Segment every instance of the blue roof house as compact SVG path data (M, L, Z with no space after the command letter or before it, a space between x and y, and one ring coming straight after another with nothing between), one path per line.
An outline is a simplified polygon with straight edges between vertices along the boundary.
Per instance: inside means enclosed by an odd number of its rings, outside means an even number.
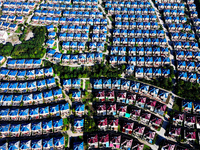
M137 62L137 66L144 66L144 57L141 57L137 56L136 58Z
M118 57L113 55L111 55L110 57L109 55L109 60L111 64L116 64L118 60Z
M27 108L20 108L19 113L19 119L20 121L24 120L28 120L29 118L29 109Z
M144 71L143 67L135 67L135 77L139 78L143 78L144 74L143 76L144 73Z
M126 67L126 73L130 75L133 74L134 70L134 65L129 65L129 63Z
M23 100L22 98L23 104L23 105L27 106L28 105L32 105L33 101L32 94L26 94L24 95L23 96Z
M43 106L45 107L40 107L39 110L39 114L40 118L46 118L49 114L49 106Z
M52 132L53 128L53 124L52 120L46 120L48 121L43 121L42 124L43 134L47 134Z
M9 150L19 150L20 148L20 141L11 141L13 142L9 142L8 149Z
M50 106L49 111L50 109L50 115L53 116L59 116L59 105L54 105Z
M162 76L167 77L170 75L170 69L163 69L162 67Z
M1 92L5 92L6 94L7 91L9 86L9 82L0 82L0 88Z
M62 89L60 88L56 89L53 89L53 93L55 100L59 100L63 98Z
M13 97L12 101L12 105L15 106L19 106L22 100L22 97L24 96L15 94Z
M33 67L33 59L25 59L24 66L26 69L29 69Z
M31 126L31 128L32 136L37 135L41 135L42 133L42 122L33 122ZM37 148L38 147L40 146L37 146ZM38 144L38 142L36 143ZM36 147L36 145L34 146ZM33 144L33 143L32 142L32 144ZM33 145L32 146L33 148Z
M44 68L44 73L46 77L53 76L53 68L52 67L50 68Z
M28 81L27 89L29 92L33 92L37 91L36 85L36 81Z
M60 110L60 113L62 117L66 117L69 113L69 104L67 103L63 104L60 104L60 108L59 106Z
M161 72L161 68L153 68L153 75L157 77L161 76L162 75Z
M55 40L49 39L49 41L48 39L46 43L49 48L52 48L55 44Z
M18 124L11 124L9 131L10 131L11 137L19 137L20 135L20 126L22 125Z
M102 89L102 79L93 79L93 88L96 89Z
M130 87L130 81L128 80L122 79L121 82L121 90L128 90Z
M164 102L166 102L167 99L169 95L169 93L165 91L161 90L159 90L159 94L158 94L160 99Z
M1 124L0 127L0 132L2 137L7 137L9 134L10 124Z
M178 79L187 80L187 72L179 71L178 72Z
M149 94L155 98L157 98L159 91L159 89L152 86L150 86L149 90Z
M64 149L65 145L65 137L63 136L61 137L54 137L54 148L59 149Z
M30 108L29 111L29 115L31 119L39 119L39 107L35 108Z
M178 60L177 65L178 70L185 70L186 68L186 62L184 61L179 61Z
M43 139L43 149L49 149L53 148L53 138L46 138L48 139Z
M54 99L53 95L52 90L48 90L50 91L44 91L43 94L44 101L47 103L52 102Z
M31 143L31 148L34 150L38 149L42 149L42 139L37 140L36 138L36 140L32 140Z
M2 120L10 120L9 113L10 109L6 108L7 109L3 108L0 110L1 121Z
M83 131L84 123L84 119L80 118L81 119L74 119L74 131L77 132L82 132Z
M193 106L193 102L185 100L183 101L182 102L182 108L183 112L190 113L191 113Z
M73 79L72 80L72 88L80 89L79 88L81 87L81 79L75 78Z
M53 120L53 124L54 132L60 132L62 130L63 126L63 119L61 118L59 119L57 119Z
M6 65L8 69L14 69L16 65L16 61L18 60L14 59L9 59L8 58L7 63Z
M31 140L22 140L24 141L20 141L20 149L22 150L26 150L31 149Z
M148 94L149 90L149 85L143 84L140 85L139 93L141 93Z
M188 72L188 80L191 82L195 82L197 79L197 74L196 73Z
M21 136L30 136L31 134L31 123L24 123L22 124L21 125L20 132Z
M43 97L42 93L33 93L33 100L34 104L43 104Z
M0 76L2 79L3 77L5 81L6 80L5 76L6 78L10 70L5 68L1 68L0 72Z
M81 91L79 91L73 90L72 93L72 98L73 98L77 101L79 101L81 98Z
M56 87L55 77L54 79L54 77L52 78L48 78L46 79L46 83L49 89L50 88Z
M8 87L8 92L12 92L17 91L18 83L19 82L10 82L9 86Z
M10 70L7 77L9 80L16 80L17 78L16 79L17 73L19 71L15 70Z
M152 65L153 67L153 57L145 57L145 66L151 67Z
M2 102L2 106L11 106L12 102L13 95L4 95L4 98L2 94L1 98Z
M47 88L45 79L41 80L37 80L37 89L40 91Z
M72 84L70 83L72 83L72 79L64 79L63 82L63 87L66 89L71 89Z
M37 68L39 69L35 69L35 75L36 79L41 78L45 77L44 76L44 69L42 68L43 69Z
M144 70L144 76L146 76L150 78L152 78L153 73L153 69L151 68L149 68L145 67Z
M8 143L6 142L4 143L0 143L0 149L3 150L7 150L8 148Z

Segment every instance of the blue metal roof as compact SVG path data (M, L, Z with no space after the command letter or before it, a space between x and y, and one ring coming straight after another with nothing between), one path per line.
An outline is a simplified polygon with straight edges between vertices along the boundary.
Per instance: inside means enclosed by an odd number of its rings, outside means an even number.
M3 100L1 101L7 102L12 101L13 95L4 95Z
M64 110L68 110L69 108L69 104L67 103L63 104L60 104L60 107L59 107L61 111Z
M62 127L63 125L63 119L62 118L60 119L53 120L53 127Z
M18 71L16 70L10 70L8 74L10 76L16 76Z
M1 82L0 84L0 88L8 88L9 84L9 82Z
M49 138L47 139L43 139L43 148L53 147L53 138Z
M27 108L20 108L19 112L19 116L28 116L29 114L29 109Z
M46 85L45 79L41 80L37 80L37 86L40 87L38 86L42 86Z
M30 127L30 123L26 124L28 123L24 124L21 124L21 128L20 131L25 132L30 131L31 125Z
M1 68L0 73L2 75L7 75L10 70L5 68Z
M13 142L9 142L8 150L18 150L19 148L20 141L11 141Z
M62 94L62 89L60 88L58 89L53 89L53 95L56 96Z
M9 110L8 108L6 109L2 108L0 111L0 116L7 116L9 113L10 108Z
M30 108L29 115L38 115L39 113L39 108L38 107L36 108Z
M53 124L52 120L48 120L50 121L43 121L42 124L42 128L45 129L51 129L53 127L52 122Z
M43 92L43 96L44 98L48 98L53 96L52 91L52 90L48 91Z
M74 119L74 126L79 127L83 127L84 123L84 119Z
M62 137L54 137L54 146L59 147L59 146L63 146L65 141L65 139L62 135Z
M33 93L33 100L41 100L42 98L42 93Z
M45 114L49 114L49 106L44 106L46 107L40 107L39 109L39 113L40 115Z
M28 101L32 101L33 99L32 98L32 94L27 94L23 95L23 101L27 101L26 102Z
M20 124L11 124L10 129L9 131L12 132L18 132L20 129Z
M5 132L9 131L10 125L11 124L1 124L0 127L0 132ZM0 148L1 148L1 147L0 146Z
M20 149L24 150L28 149L26 150L31 149L31 140L23 140L25 141L20 141Z
M57 112L55 113L59 112L59 105L52 105L54 106L50 106L50 113L52 113Z
M42 122L33 122L31 128L32 132L33 131L41 130L42 128ZM32 141L32 145L33 147L33 143ZM37 146L37 145L36 144L36 146Z
M84 150L84 143L82 142L77 143L77 142L73 144L73 149L76 150Z

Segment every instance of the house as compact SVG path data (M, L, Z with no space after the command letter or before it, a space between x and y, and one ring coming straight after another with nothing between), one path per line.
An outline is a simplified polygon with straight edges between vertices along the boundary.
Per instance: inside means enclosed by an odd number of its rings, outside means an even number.
M59 137L54 137L54 142L53 140L54 146L54 148L61 149L63 149L65 145L65 137L63 136Z
M11 141L13 142L9 142L8 149L13 150L19 150L20 148L20 141Z
M4 95L4 96L3 98L3 94L1 97L1 102L2 104L0 105L5 106L11 106L12 102L13 95Z
M43 90L47 88L45 79L41 80L37 80L37 88L39 91Z
M115 100L115 92L113 91L106 91L106 95L105 93L106 97L107 102L108 101L110 101L114 102Z
M186 100L182 101L182 108L183 112L191 113L193 105L193 102L185 101Z
M127 104L132 104L130 105L134 104L134 103L136 99L136 94L130 93L128 91L127 95L125 104L126 103Z
M193 113L195 114L199 114L200 112L200 103L196 102L193 102Z
M117 102L124 103L126 103L127 92L125 91L119 91L117 94Z
M148 94L149 89L149 85L144 84L140 84L140 86L139 93L147 95L145 94Z
M109 134L103 134L99 135L99 148L108 148L109 146Z
M22 125L21 123L20 134L22 136L30 136L31 134L31 123L23 123Z
M77 103L76 105L75 103L75 114L79 116L79 117L83 117L81 116L84 115L85 107L85 105L81 103Z
M24 120L28 120L29 118L29 109L27 108L20 108L19 113L19 119L20 121Z
M129 90L130 86L130 81L128 80L122 79L121 82L121 90Z
M138 99L136 101L135 106L139 107L144 108L144 106L146 102L146 97L138 97Z
M97 115L102 116L106 115L106 104L104 103L100 103L96 104L97 111Z
M9 131L11 133L8 133L12 136L10 137L19 137L20 135L20 126L22 125L18 124L11 124Z
M19 109L10 109L9 115L11 120L17 121L19 116Z
M133 130L133 135L135 135L139 137L143 136L145 128L146 127L141 124L135 124Z
M52 67L50 68L44 68L44 73L46 77L53 76L53 68Z
M159 92L158 97L164 102L166 102L168 98L169 94L168 92L161 90L159 90Z
M42 149L42 139L37 140L36 138L36 140L32 140L31 143L31 148L34 150L38 149Z
M41 135L42 133L42 122L34 122L33 124L32 122L31 129L32 135Z
M107 103L106 107L107 113L107 115L111 115L115 116L116 114L116 108L117 110L116 105L114 102L114 104L112 103Z
M103 78L103 88L106 89L111 89L111 79L109 79Z
M73 90L72 93L72 98L76 100L74 101L80 101L81 99L81 91Z
M93 79L93 88L96 89L102 89L102 79Z
M146 103L144 107L147 109L148 109L153 112L155 108L157 101L149 99L148 100L147 98Z
M73 144L73 149L76 150L83 150L84 148L84 142L77 142Z
M195 128L196 118L195 116L188 114L186 114L184 120L184 127L191 128Z
M57 104L58 105L53 105L49 107L49 111L51 116L59 116L59 105Z
M156 132L150 129L146 128L144 132L143 138L151 144L152 144L153 141L156 135Z
M111 81L112 79L112 89L120 89L121 81L121 79L116 79L112 78Z
M53 132L53 124L52 120L46 120L48 121L43 121L42 124L42 128L43 134L48 134Z
M57 100L61 100L63 98L62 89L60 88L55 88L57 89L53 89L53 95L56 101Z
M39 107L35 108L31 108L29 109L29 113L30 119L39 119Z
M173 141L173 143L170 141L168 141L166 140L163 145L161 149L164 150L168 149L169 150L175 150L176 146L176 145Z
M180 127L172 126L171 127L169 131L169 136L174 139L175 139L180 136L181 136L181 128Z
M144 74L143 76L144 71L143 67L135 67L135 76L138 78L143 78Z
M200 117L198 116L196 116L196 128L199 129L200 129Z
M107 118L99 118L97 122L98 128L102 131L103 131L107 130L108 124Z
M74 131L77 132L82 132L83 131L84 123L84 119L80 119L76 118L78 119L74 119Z
M97 134L95 135L89 135L89 137L87 139L87 143L89 144L89 148L98 148L98 135Z
M141 122L148 125L151 117L151 113L143 111L142 111L140 115Z
M175 112L173 116L173 124L176 125L182 126L183 124L184 118L184 114L180 112Z
M72 79L72 88L79 89L80 89L81 85L81 79Z
M131 135L133 130L134 122L124 122L122 130L122 133L130 134Z
M108 129L114 131L118 132L116 131L118 131L118 127L119 119L113 118L108 118Z
M185 129L184 134L184 139L186 139L189 143L193 143L196 139L196 132L194 131L190 131L192 130Z
M9 134L10 124L1 124L0 127L1 138L8 137ZM0 146L0 148L1 148L1 147Z
M42 141L43 145L42 143L43 150L48 150L53 148L53 138L45 138L47 139L43 139Z
M96 98L101 102L104 102L105 100L105 91L98 91L94 94L96 94Z
M22 140L24 141L20 141L20 149L31 149L31 140Z
M39 110L39 114L40 118L46 118L49 114L49 106L43 106L45 107L40 107Z
M120 117L126 116L125 115L127 110L127 106L122 104L118 104L117 107L117 113L119 116Z
M121 140L121 135L117 134L111 134L110 141L110 147L114 149L118 148L119 149L120 148Z
M33 102L33 95L31 94L27 94L23 95L23 100L22 98L23 104L24 106L31 105Z
M162 126L162 124L163 120L160 118L152 114L151 116L150 123L155 129L157 129Z
M161 115L162 116L163 116L166 110L167 106L164 104L157 102L155 106L155 108L154 112Z
M11 109L5 108L7 109L3 108L5 109L2 108L0 111L1 120L6 121L6 120L10 120L9 111Z

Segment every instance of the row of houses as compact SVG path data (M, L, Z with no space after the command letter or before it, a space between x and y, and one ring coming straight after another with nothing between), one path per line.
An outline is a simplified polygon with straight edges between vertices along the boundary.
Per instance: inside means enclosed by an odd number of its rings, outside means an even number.
M1 143L0 147L2 150L11 149L19 150L20 149L49 149L54 147L56 149L63 149L65 146L65 137L56 137L52 138L46 138L42 139L38 138L34 140L27 140L29 139L18 141L10 141L7 143L8 142L2 143Z
M115 8L113 7L109 7L105 9L108 11L108 15L115 15L113 14L117 15L124 14L124 12L127 16L127 14L131 15L129 14L134 15L147 15L149 14L150 16L154 14L155 12L154 8L135 8L119 7Z
M106 101L122 103L132 105L134 105L138 107L147 109L158 114L162 116L165 112L167 107L166 105L161 103L157 101L144 96L142 96L128 92L124 91L108 91L102 90L104 91L96 91L94 97L99 100L97 101L104 102ZM127 111L131 114L132 118L133 119L139 117L136 115L135 117L136 111L139 116L141 109L134 107ZM117 105L109 102L106 108L107 112L107 115L110 115L110 111L112 110L115 111L117 110ZM137 111L133 110L136 109ZM111 114L115 114L113 113L111 113Z
M18 25L13 23L3 22L0 21L0 29L5 30L16 31L18 27Z
M135 8L145 8L143 9L147 8L150 8L151 6L150 2L146 1L145 2L141 1L116 1L106 0L105 5L106 9L108 7L115 7L113 8L120 7Z
M191 60L195 61L195 62L200 60L200 52L196 52L186 51L179 51L181 50L178 51L177 49L176 54L176 60L183 60L187 61Z
M174 49L182 50L180 49L184 50L191 51L198 51L199 50L198 43L196 42L191 41L193 42L184 42L176 41L174 42L173 43Z
M54 4L61 3L64 4L62 3L66 4L70 4L72 2L69 0L49 0L47 1L49 4L53 3ZM45 4L47 3L43 3L39 5Z
M7 80L33 80L37 78L37 79L40 78L49 77L53 76L53 69L51 68L45 68L29 70L28 69L24 70L13 70L5 68L1 68L0 71L0 79Z
M177 70L182 71L195 71L200 70L200 62L187 61L183 61L179 60L178 62L177 60Z
M121 21L116 21L115 23L114 21L115 28L128 29L136 29L137 27L136 25L138 24L134 21L135 22ZM142 28L141 24L143 24L143 29L146 30L158 30L159 27L157 22L144 22L140 24L140 28Z
M0 96L0 102L1 106L9 106L13 105L14 106L18 106L22 104L25 106L29 105L38 104L49 103L54 102L60 100L64 99L63 98L62 90L60 89L55 89L51 90L46 90L42 92L33 93L20 95L21 94L12 95L10 94L8 95L4 93L4 96L2 93Z
M133 56L120 56L110 55L108 58L110 63L113 64L131 64L135 66L139 66L154 67L160 67L165 65L169 65L170 63L170 58L168 57L149 57Z
M117 14L119 15L115 15L115 21L129 21L127 20L138 22L157 22L157 16L155 15L139 15L141 14L137 15L131 15L125 14L121 15Z
M32 10L36 7L36 3L28 2L14 2L6 1L8 2L4 2L3 5L4 8L28 8Z
M190 32L192 28L192 26L187 24L178 24L170 23L172 24L167 24L167 25L169 32L178 32L182 31L186 32ZM197 31L198 29L198 27L194 27L196 28Z
M101 63L103 59L103 54L101 53L93 53L79 54L75 55L75 54L68 55L66 54L56 53L52 50L53 51L48 51L46 55L47 59L48 58L55 63L59 63L61 62L63 64L73 64L71 65L78 64L84 64L95 63L93 62L97 63Z
M55 11L57 10L45 10L47 9L42 10L38 9L40 10L35 10L34 13L36 16L41 16L56 17L62 17L60 16L66 17L70 16L71 17L79 17L94 18L92 19L97 18L103 18L103 14L102 12L88 11L90 12L86 11L88 12L84 11L64 11L62 12L61 10Z
M199 114L200 112L200 103L198 102L184 100L183 102L182 100L182 111L188 113L192 113L193 111L193 114Z
M145 45L148 46L154 46L167 47L167 43L168 44L166 39L164 38L132 38L122 37L124 38L117 37L113 37L113 45L117 45L121 44L125 45L136 46L134 45L141 46ZM195 47L198 46L198 43L196 43L192 42L191 45L191 47L197 48ZM187 48L188 47L190 46L190 44L188 41L187 44L188 42L189 46L187 46L183 45L183 46ZM186 42L184 43L183 44L187 43Z
M143 150L144 146L145 145L141 143L136 139L130 136L125 135L125 134L118 133L100 132L102 133L94 134L95 133L88 135L87 140L88 145L89 143L89 147L90 149L95 148L104 148L121 149L130 149L130 148L139 150ZM77 148L77 143L75 143L75 144Z
M177 16L171 16L173 17L169 16L165 16L164 19L166 24L170 24L174 22L176 22L178 24L183 24L187 22L187 18L185 17L179 16L181 17Z
M114 29L113 32L113 36L129 37L142 37L146 38L144 37L148 38L151 37L149 38L155 37L160 38L164 38L164 31L162 30L140 30L143 29L143 23L138 22L136 23L137 29L133 30L121 29Z
M57 3L53 5L52 4L42 3L44 4L40 4L40 8L43 9L48 9L52 10L56 9L57 10L72 10L76 11L80 10L82 11L86 10L84 11L89 11L93 10L94 11L98 11L98 7L97 5L87 4L89 5L82 4L78 5L80 4L72 5L67 4L69 5L61 4L59 4Z
M127 65L126 67L126 71L127 75L135 75L136 78L147 78L162 77L160 76L165 77L169 77L170 75L170 69L157 68L145 67L136 67L133 65Z
M74 17L70 18L62 19L58 17L45 17L33 16L32 19L33 22L36 23L50 24L52 23L59 24L59 23L63 24L67 24L84 25L88 24L89 25L107 25L107 19L103 19L102 17L102 19L98 18L94 19L90 18L84 18L86 17L80 18L72 18Z
M61 131L63 126L63 122L62 117L61 119L49 120L44 120L40 122L34 122L18 124L2 124L0 125L0 129L1 137L6 138L4 137L9 137L10 134L12 138L13 137L28 136L32 136L44 134L48 134L53 132L55 133Z
M157 5L158 9L160 10L167 9L180 10L184 10L185 6L185 4L183 3L167 3L159 2Z
M184 16L185 14L184 10L177 9L179 10L173 9L164 9L162 10L164 15L169 16Z
M132 56L137 56L135 55L144 56L159 56L168 57L169 55L169 49L166 47L129 47L115 46L112 46L108 47L109 52L110 50L110 55L121 55L123 56L127 54L127 53ZM166 59L168 59L167 57Z
M179 127L183 127L193 129L200 129L200 116L199 118L198 114L183 113L181 112L175 112L172 117L173 117L173 125L177 127L177 126Z
M42 60L40 59L8 59L6 63L6 67L10 69L22 69L26 68L24 69L28 68L26 69L30 68L28 69L35 68L40 68L42 64ZM50 70L47 72L53 71L52 68L50 68L46 70Z
M127 80L119 78L120 79L110 78L95 78L90 80L92 84L94 89L117 89L133 91L140 94L144 94L150 96L151 96L152 93L157 99L163 100L161 101L166 102L168 98L169 94L168 92L162 90L146 84L134 81Z
M53 117L60 115L61 117L65 117L69 115L69 104L67 103L63 103L61 104L47 106L43 106L32 108L34 107L28 108L23 108L17 109L11 108L13 109L6 108L2 108L0 112L1 120L4 121L21 121L30 120L41 119L49 117L50 114Z
M172 33L171 34L171 40L174 41L191 41L195 40L195 34L187 33L182 33L174 32Z
M26 16L30 14L30 9L15 8L3 8L2 10L2 14L6 15L4 14L13 15L22 15Z
M200 74L196 73L197 72L192 72L178 71L178 79L181 79L185 81L195 82L199 83L200 75Z
M45 79L37 80L25 82L24 81L20 82L21 81L9 82L0 82L0 85L1 93L4 92L10 93L17 92L24 93L28 91L32 91L43 90L47 88L48 86L48 88L52 88L56 86L55 78L47 78Z

